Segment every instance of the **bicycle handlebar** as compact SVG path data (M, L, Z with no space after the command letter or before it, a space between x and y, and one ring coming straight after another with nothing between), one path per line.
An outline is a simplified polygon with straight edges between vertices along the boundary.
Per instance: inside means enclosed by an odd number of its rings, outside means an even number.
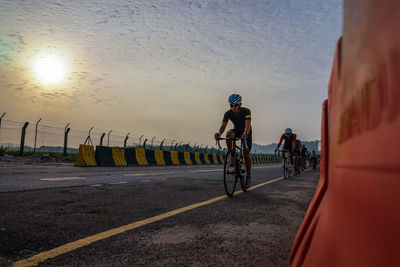
M239 140L246 141L242 138L217 138L216 143L217 145L218 143L219 148L222 148L220 144L220 140L228 140L237 141ZM244 149L245 149L249 148L247 146L247 142L243 142Z

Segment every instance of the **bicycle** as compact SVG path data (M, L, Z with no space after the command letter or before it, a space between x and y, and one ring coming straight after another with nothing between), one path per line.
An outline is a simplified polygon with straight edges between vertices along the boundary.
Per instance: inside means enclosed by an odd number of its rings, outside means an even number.
M224 177L224 185L226 194L231 198L234 194L235 190L238 179L240 179L240 183L242 191L245 192L249 189L246 185L247 179L247 171L245 166L244 155L243 153L244 149L247 149L247 145L244 139L240 138L217 138L217 143L221 149L220 140L232 140L234 143L234 147L233 151L228 150L225 156L224 171L223 175ZM241 140L241 146L236 145L236 141ZM234 170L231 169L234 167Z
M292 170L290 166L290 160L288 156L288 153L290 153L286 150L278 150L280 156L280 152L286 152L285 154L285 158L283 159L283 163L284 163L282 167L283 167L284 179L290 179L292 175Z
M302 162L302 156L300 154L296 153L294 153L294 167L295 171L294 172L294 176L296 176L300 174L301 174L302 170L302 166L301 168Z

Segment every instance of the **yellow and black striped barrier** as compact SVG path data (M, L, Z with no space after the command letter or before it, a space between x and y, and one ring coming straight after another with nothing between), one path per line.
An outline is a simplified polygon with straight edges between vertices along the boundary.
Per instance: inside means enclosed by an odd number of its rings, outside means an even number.
M225 156L220 154L210 154L195 152L166 151L160 150L150 150L142 148L114 148L102 146L97 146L95 151L93 146L89 145L80 145L78 156L73 166L83 167L86 166L160 166L183 165L212 165L224 164L224 160ZM252 155L251 158L253 164L278 163L283 161L279 158L259 155Z

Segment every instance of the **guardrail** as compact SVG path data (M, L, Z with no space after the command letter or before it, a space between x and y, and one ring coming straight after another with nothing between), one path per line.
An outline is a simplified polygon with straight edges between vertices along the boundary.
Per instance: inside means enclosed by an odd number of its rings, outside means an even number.
M160 166L183 165L216 165L224 163L224 157L222 154L218 155L215 153L205 153L181 151L176 151L174 150L168 151L156 149L154 150L142 148L136 148L128 147L124 148L116 147L96 146L96 148L92 145L82 144L79 148L78 156L75 162L74 166L79 167L110 166ZM253 164L280 163L282 159L275 157L271 157L263 155L253 155L252 160Z

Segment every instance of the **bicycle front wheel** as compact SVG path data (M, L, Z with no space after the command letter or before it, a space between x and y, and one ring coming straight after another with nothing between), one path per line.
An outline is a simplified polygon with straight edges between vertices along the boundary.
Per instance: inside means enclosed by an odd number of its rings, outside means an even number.
M236 166L235 157L232 157L230 152L228 151L225 157L224 170L224 185L226 194L230 197L232 197L235 191L237 181L237 177Z
M289 162L287 158L284 161L283 171L284 175L284 179L288 179L292 176L291 175L289 168Z

